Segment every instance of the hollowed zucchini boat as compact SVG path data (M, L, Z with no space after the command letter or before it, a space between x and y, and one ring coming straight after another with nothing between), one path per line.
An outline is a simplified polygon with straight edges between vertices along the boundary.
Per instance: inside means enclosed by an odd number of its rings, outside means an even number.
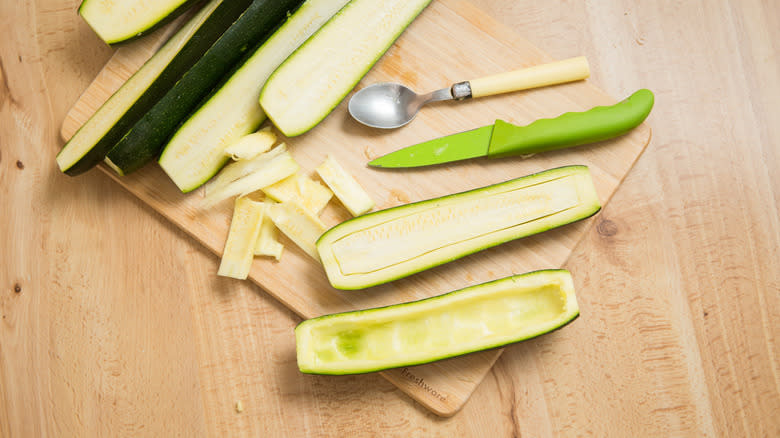
M470 287L427 299L385 307L322 316L302 322L295 329L298 367L302 372L316 374L355 374L426 363L459 355L507 345L554 331L575 319L579 314L572 278L567 270L544 270L509 277Z
M385 283L462 257L469 254L512 240L541 232L589 217L600 210L600 203L587 166L566 166L469 191L374 212L343 222L324 233L316 243L319 255L331 284L337 289L358 289Z

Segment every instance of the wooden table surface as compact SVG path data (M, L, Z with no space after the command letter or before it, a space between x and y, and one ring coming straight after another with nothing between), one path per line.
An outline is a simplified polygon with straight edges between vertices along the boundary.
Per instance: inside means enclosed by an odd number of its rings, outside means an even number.
M582 316L564 331L509 347L460 413L447 419L434 416L377 375L330 377L301 375L290 354L297 317L257 287L216 278L216 257L96 170L76 178L60 175L53 158L62 143L57 132L66 112L111 54L76 15L77 0L1 0L0 15L0 179L0 436L362 436L780 436L780 345L780 122L780 3L769 1L659 1L539 2L528 0L472 0L475 4L554 57L588 56L594 83L617 98L643 86L656 92L656 105L648 121L654 132L651 144L567 262L575 276Z

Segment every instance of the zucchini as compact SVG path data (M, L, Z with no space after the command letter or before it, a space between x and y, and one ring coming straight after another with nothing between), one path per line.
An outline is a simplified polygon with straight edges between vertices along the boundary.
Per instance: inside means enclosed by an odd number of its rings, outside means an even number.
M270 198L278 202L294 202L298 204L313 215L318 215L325 207L334 194L329 189L300 172L288 177L272 185L263 188L262 191Z
M197 0L131 0L117 1L95 0L84 0L79 7L78 13L101 39L108 44L113 44L130 40L148 33L175 18L197 2Z
M280 156L288 155L290 160L294 158L289 153L285 143L281 143L276 147L249 160L239 160L228 165L214 178L204 186L204 193L207 197L240 179L263 169L270 169L269 162Z
M231 158L235 161L244 160L250 160L256 157L260 154L269 151L276 141L276 135L268 129L264 129L244 136L224 150L225 155Z
M548 333L564 326L580 315L571 274L564 270L544 270L499 279L430 298L386 307L328 315L304 321L295 328L297 360L299 370L305 373L341 375L372 372L392 368L422 364L460 355L504 346Z
M371 210L376 204L354 178L344 170L342 166L329 155L326 159L322 164L316 168L316 171L321 178L353 216L359 216Z
M233 213L227 239L218 271L218 275L240 279L246 279L250 271L256 244L261 228L265 205L261 202L254 201L246 197L240 197L235 200Z
M181 77L206 51L249 5L252 0L211 0L191 19L153 56L114 93L90 118L63 147L56 158L59 168L68 175L75 176L88 170L105 158L106 154L127 132Z
M600 210L600 204L588 168L584 166L566 166L461 193L409 204L370 213L344 222L328 230L317 242L319 255L331 284L337 289L358 289L388 282L508 241L538 233L591 216Z
M265 211L276 226L280 230L301 249L317 261L318 259L316 244L317 240L327 228L325 224L318 218L294 202L272 203Z
M353 0L282 64L267 81L260 95L260 104L275 126L288 137L302 134L312 128L328 115L352 89L393 43L402 32L430 2L430 0Z
M253 160L235 162L225 169L226 180L215 179L214 185L205 190L204 206L208 207L234 195L245 195L262 189L286 178L299 171L300 167L287 150L276 151L283 148L278 147L273 150L259 156ZM234 174L239 176L232 180Z
M173 133L182 122L212 90L217 83L235 66L251 47L267 37L273 29L287 17L288 12L299 4L301 0L254 0L244 12L181 78L130 130L107 154L106 159L121 176L136 170L155 158ZM202 134L209 129L199 125Z
M159 160L161 166L182 192L188 192L200 186L215 174L227 161L224 152L226 148L243 136L254 131L266 118L258 102L260 90L271 73L302 43L345 4L348 0L309 0L302 5L269 39L259 47L201 107L185 121L168 143Z
M280 260L284 249L284 247L277 239L277 229L268 215L267 210L271 204L265 201L263 216L258 237L254 249L254 255L259 256L268 256L273 257L278 261Z

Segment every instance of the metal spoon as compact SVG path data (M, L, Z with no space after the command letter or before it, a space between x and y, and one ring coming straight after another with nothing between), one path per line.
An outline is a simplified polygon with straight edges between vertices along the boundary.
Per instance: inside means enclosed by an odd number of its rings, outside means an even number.
M589 67L585 57L577 57L565 60L498 74L478 79L456 83L450 87L425 94L419 95L406 86L395 83L378 83L367 87L354 94L348 105L349 111L353 118L367 126L386 129L398 128L409 123L423 106L431 102L454 99L460 100L472 97L480 97L574 81L589 77Z

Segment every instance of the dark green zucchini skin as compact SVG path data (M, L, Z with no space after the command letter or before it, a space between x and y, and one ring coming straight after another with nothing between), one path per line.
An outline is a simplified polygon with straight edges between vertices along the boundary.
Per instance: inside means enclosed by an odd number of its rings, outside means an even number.
M142 167L156 157L181 123L201 104L214 88L242 59L250 50L270 36L280 23L301 4L303 0L255 0L238 19L212 46L202 57L132 128L109 152L106 157L120 174L126 175Z
M250 4L252 0L225 0L212 13L158 77L147 89L145 93L128 108L124 114L79 161L64 172L68 175L76 176L90 169L103 160L107 154L122 138L155 104L203 55L208 49L242 13Z

